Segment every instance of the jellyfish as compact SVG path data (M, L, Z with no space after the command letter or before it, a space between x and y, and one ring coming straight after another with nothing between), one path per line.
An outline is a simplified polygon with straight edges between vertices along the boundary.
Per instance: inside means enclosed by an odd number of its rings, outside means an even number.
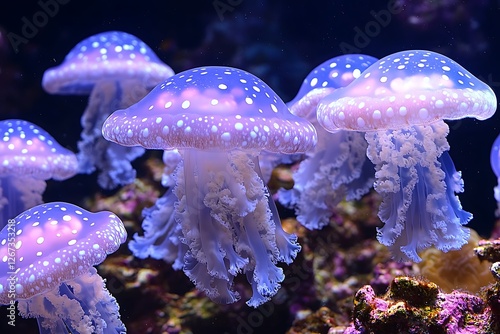
M443 119L454 120L469 117L483 120L492 116L496 109L496 98L491 88L451 59L438 53L422 50L410 50L396 53L381 59L370 67L347 87L336 90L321 101L318 107L318 121L327 131L334 132L341 130L359 131L364 132L368 143L367 156L375 165L375 189L383 198L378 214L384 225L377 233L378 240L390 249L395 259L421 261L417 251L433 246L442 251L456 250L468 242L469 232L464 226L473 216L463 209L456 194L463 191L463 181L449 154L449 145L446 139L449 129Z
M53 137L40 127L28 121L14 119L0 121L0 133L3 137L0 145L0 228L4 227L8 221L24 211L43 202L42 195L46 187L46 179L65 180L76 174L78 170L78 163L75 154L58 144Z
M125 333L126 329L120 318L119 307L115 299L106 288L103 279L98 274L94 266L104 261L107 255L115 252L126 239L127 235L122 222L114 213L105 211L92 213L72 204L63 202L52 202L33 207L20 214L0 232L0 305L9 305L17 301L20 316L36 318L41 333Z
M498 207L494 214L498 217L500 217L500 134L495 140L491 148L490 161L492 169L497 178L498 185L494 187L494 197L497 202Z
M151 88L173 74L172 69L161 61L147 45L136 37L127 33L118 31L110 31L91 36L77 44L69 53L62 64L56 67L48 69L44 74L42 84L45 90L50 94L79 95L90 95L89 102L81 120L83 130L78 145L79 151L78 156L80 173L91 173L99 169L98 183L102 188L111 189L118 186L133 183L136 173L130 162L144 153L144 149L139 147L128 148L108 142L102 138L101 129L103 122L113 111L127 107L143 98Z
M320 100L337 89L346 86L378 59L370 56L359 54L351 54L332 58L315 67L305 79L296 97L287 104L293 114L304 117L314 125L318 134L318 143L312 151L306 152L306 159L300 162L299 169L293 174L294 184L293 189L287 190L281 189L278 193L279 201L284 205L295 209L298 222L310 229L318 229L328 224L332 213L341 200L355 200L360 198L370 190L373 184L374 178L373 164L366 158L366 150L367 144L362 133L349 131L339 131L335 133L330 133L323 129L318 123L316 115L316 107Z
M203 291L214 301L231 304L240 298L232 286L234 278L240 273L245 274L254 294L246 303L256 308L276 294L284 278L283 269L277 266L278 262L291 263L300 249L296 236L285 232L282 227L276 207L263 180L259 167L259 154L261 150L294 154L312 149L317 140L316 131L308 121L291 114L285 104L267 84L248 72L230 67L211 66L188 70L171 77L155 88L142 100L129 108L114 112L103 124L103 136L107 139L125 146L142 146L149 149L177 150L182 159L174 173L175 187L162 201L172 207L170 200L174 200L174 221L169 219L167 224L180 224L180 229L155 223L157 231L158 241L164 240L164 244L182 257L176 262L199 289ZM144 239L136 239L135 249L141 253L145 248L136 246L148 244L155 235L150 224ZM171 241L177 238L182 242L181 250ZM172 254L160 254L162 258L173 260ZM163 213L166 220L171 214L166 209Z

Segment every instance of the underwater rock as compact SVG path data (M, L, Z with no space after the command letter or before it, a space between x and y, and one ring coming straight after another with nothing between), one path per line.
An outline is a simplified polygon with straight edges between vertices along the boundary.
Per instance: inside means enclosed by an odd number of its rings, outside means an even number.
M441 292L436 284L409 277L401 277L393 279L389 290L384 296L378 297L371 286L365 286L356 293L354 300L354 323L343 333L348 334L375 333L486 333L482 329L486 327L487 318L484 312L486 303L479 297L457 291L447 294Z

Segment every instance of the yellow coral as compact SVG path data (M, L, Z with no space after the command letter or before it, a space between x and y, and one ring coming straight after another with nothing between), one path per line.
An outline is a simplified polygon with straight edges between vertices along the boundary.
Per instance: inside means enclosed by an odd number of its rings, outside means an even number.
M480 239L479 235L475 231L471 229L470 240L460 250L452 251L445 253L434 248L429 248L423 251L419 254L423 260L418 266L422 275L431 281L436 283L444 292L449 293L455 289L463 289L475 294L483 287L495 281L489 270L490 263L486 261L481 262L474 253L473 248L477 246Z

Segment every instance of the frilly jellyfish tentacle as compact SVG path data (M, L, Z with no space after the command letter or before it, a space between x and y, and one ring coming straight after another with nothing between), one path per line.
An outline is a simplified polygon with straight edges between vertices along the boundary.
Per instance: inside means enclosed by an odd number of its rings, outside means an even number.
M345 198L350 200L358 199L369 191L374 181L373 172L373 166L366 157L366 150L367 144L362 133L342 131L334 133L327 133L322 127L317 127L318 136L319 140L314 152L308 153L309 157L300 163L299 169L294 173L294 188L290 190L279 190L279 201L287 206L296 208L297 220L308 229L319 229L327 225L334 209Z
M345 198L347 201L358 200L363 196L368 193L373 186L375 180L374 171L374 167L370 160L366 158L362 164L360 173L358 177L347 183L346 188L347 188Z
M152 207L144 209L142 213L144 220L142 224L144 235L142 236L135 234L129 244L129 248L136 257L144 259L150 256L155 259L162 259L170 263L174 263L173 267L177 270L182 269L186 247L183 247L181 241L182 233L180 224L175 220L174 209L174 205L177 200L177 198L170 187L161 198L160 197Z
M112 189L119 185L130 184L136 179L136 170L132 167L131 162L132 161L144 153L144 149L140 147L122 147L118 145L110 145L104 155L103 159L98 163L98 167L102 170L98 176L98 182L101 187L105 189Z
M24 204L21 199L20 189L17 189L13 183L17 180L9 176L0 178L0 207L1 219L0 227L7 225L8 220L14 218L16 215L25 210ZM41 202L41 195L40 200Z
M464 182L460 173L462 172L456 171L454 164L448 151L445 151L438 159L445 174L445 180L447 194L446 195L450 202L450 208L455 216L459 219L462 225L468 222L473 218L472 214L468 212L463 210L460 202L458 196L454 195L457 193L462 193L464 190Z
M175 186L175 180L174 173L178 167L181 162L182 158L178 150L176 148L171 150L164 150L162 159L164 164L164 169L161 182L164 187L171 187Z
M119 306L114 298L106 288L103 279L97 274L96 269L92 267L89 272L74 279L63 283L51 291L44 294L40 294L27 300L18 300L18 307L22 317L37 317L40 333L125 333L126 329L119 316Z
M129 163L143 154L145 150L140 147L125 147L109 142L102 137L101 127L104 122L113 111L129 106L144 97L148 91L137 82L133 80L125 80L121 82L104 80L97 82L89 98L89 103L82 117L81 123L83 128L81 139L78 144L79 150L78 156L80 173L91 173L97 168L100 172L98 178L99 185L107 190L120 185L131 184L135 178L136 172Z
M411 260L417 262L422 261L417 252L432 245L443 251L458 249L468 241L469 231L461 226L471 219L471 214L462 210L455 192L461 192L463 183L447 152L449 148L446 138L448 126L441 120L428 126L414 126L406 129L371 132L365 134L368 144L367 155L376 167L376 175L375 189L383 198L378 214L385 225L377 231L377 238L383 244L388 246L397 260Z
M197 259L193 257L192 253L189 250L186 254L184 261L185 261L183 269L185 273L196 285L198 289L206 293L209 298L214 301L219 303L228 304L233 303L239 300L240 296L238 292L232 290L233 280L234 276L230 275L225 279L214 277L208 273L206 264L200 263Z
M232 289L232 281L239 272L247 273L250 283L259 291L248 303L252 306L256 307L266 301L277 292L284 277L282 269L276 266L277 261L291 262L301 248L295 243L296 237L289 235L281 229L279 218L272 215L273 209L269 207L269 194L259 175L258 168L258 161L254 155L240 151L224 152L208 152L193 149L180 151L183 156L183 173L177 173L177 184L173 191L179 199L176 209L177 220L182 224L183 241L190 249L186 255L184 270L199 289L205 291L212 299L233 301L238 296ZM214 291L214 284L219 286Z

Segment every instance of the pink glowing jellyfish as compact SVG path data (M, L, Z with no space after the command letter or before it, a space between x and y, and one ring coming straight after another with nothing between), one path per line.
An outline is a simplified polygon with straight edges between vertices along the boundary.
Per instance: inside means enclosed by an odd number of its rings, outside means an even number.
M104 138L123 145L166 150L178 149L182 159L175 173L174 202L174 223L180 224L181 238L175 227L158 230L163 224L150 224L145 239L172 237L181 241L177 262L198 288L218 302L231 303L240 298L232 287L234 277L239 273L244 273L253 289L253 295L247 304L255 307L267 301L277 292L284 277L283 270L277 266L277 262L291 263L300 249L295 236L287 233L282 229L276 208L263 181L259 168L258 156L261 150L294 154L312 149L317 140L316 131L309 122L291 114L285 104L268 85L250 73L234 68L213 66L192 69L175 75L156 87L141 101L127 109L114 112L103 124ZM145 249L136 244L137 251L155 252L155 248ZM146 248L151 241L136 238ZM172 206L171 201L165 197L164 204ZM161 254L161 258L172 259L171 255Z
M42 84L45 90L50 94L79 95L90 95L89 102L81 120L83 130L78 144L79 150L78 156L80 173L90 173L99 169L98 183L101 187L109 189L122 185L133 183L136 173L130 162L144 153L144 149L138 147L128 148L108 142L102 138L101 129L104 120L115 110L128 107L145 96L150 89L165 79L174 74L171 68L162 62L146 44L136 37L127 33L118 31L110 31L91 36L77 44L68 54L61 65L49 69L44 73Z
M375 189L383 198L378 215L385 224L378 231L378 240L390 248L396 260L422 261L417 252L433 245L443 251L458 249L468 241L469 231L461 226L473 218L471 214L463 210L455 193L463 191L463 182L448 153L449 147L446 137L449 131L444 119L455 120L471 116L482 121L492 116L496 109L496 98L491 88L451 59L431 51L413 50L395 53L379 60L348 86L337 90L323 99L318 106L318 121L328 131L348 130L366 132L365 137L368 142L367 155L375 165L376 174Z
M346 86L361 75L369 66L377 61L375 57L359 54L350 54L332 58L322 63L312 70L304 80L296 97L287 104L293 114L306 118L314 125L318 134L318 143L312 151L306 153L306 159L301 162L298 169L293 175L294 187L289 190L279 190L278 195L279 201L286 206L294 208L299 222L309 229L318 229L328 224L337 205L343 200L352 200L359 199L371 189L374 179L373 166L365 155L367 144L362 133L350 131L338 131L334 133L327 132L317 123L316 108L320 100L337 89Z
M94 266L104 261L107 255L115 252L126 239L127 235L121 220L111 212L102 212L92 213L70 203L54 202L36 206L15 217L13 223L6 226L0 232L0 305L9 305L16 302L21 316L36 318L41 333L125 333L125 327L120 318L119 307L115 299L106 288L103 279L98 275Z

